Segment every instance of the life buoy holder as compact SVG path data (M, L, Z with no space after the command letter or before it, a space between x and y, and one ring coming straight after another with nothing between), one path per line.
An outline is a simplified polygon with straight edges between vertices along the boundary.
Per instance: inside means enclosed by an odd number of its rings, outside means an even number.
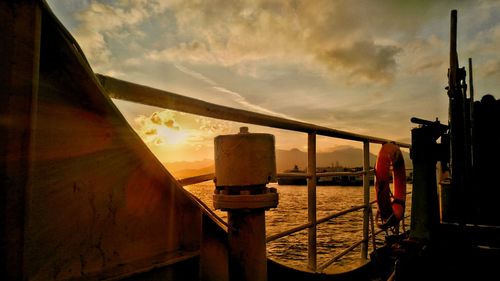
M397 225L402 220L404 216L406 196L406 176L405 165L402 152L397 144L391 143L385 143L379 151L375 168L375 185L378 208L378 214L382 223L377 225L384 230L388 227ZM392 194L390 189L391 163L392 165L392 170L394 191Z

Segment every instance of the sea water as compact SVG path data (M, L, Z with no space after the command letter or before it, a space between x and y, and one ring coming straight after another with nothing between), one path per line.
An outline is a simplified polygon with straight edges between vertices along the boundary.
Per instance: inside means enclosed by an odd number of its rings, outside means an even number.
M317 258L318 266L352 245L362 239L363 209L333 219L317 226ZM307 223L308 211L307 186L301 186L279 185L271 183L267 187L275 187L279 194L279 206L266 212L266 237ZM363 186L316 186L317 219L363 204ZM308 263L307 259L308 230L306 229L273 241L267 244L268 257L293 267L306 268ZM184 187L194 195L199 198L213 210L212 196L215 188L213 182L206 182L194 185ZM361 257L361 245L337 262L338 266L348 263ZM215 213L227 222L227 213L216 209ZM406 216L410 213L411 195L407 195ZM375 199L373 186L370 186L370 202ZM409 219L405 219L406 228L409 229ZM383 242L383 233L376 239ZM407 192L411 191L412 187L409 183ZM374 215L376 212L376 203L373 207ZM372 248L370 238L370 251Z

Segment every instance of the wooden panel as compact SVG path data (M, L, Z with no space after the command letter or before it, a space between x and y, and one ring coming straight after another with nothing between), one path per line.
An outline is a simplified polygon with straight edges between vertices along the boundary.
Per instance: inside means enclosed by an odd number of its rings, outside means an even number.
M147 267L164 263L171 258L178 258L178 253L198 251L200 242L201 213L199 208L147 148L102 90L86 61L62 28L45 10L42 31L39 96L33 134L32 170L28 193L24 253L24 274L26 280L63 280L83 278L98 279L126 274L123 269L138 270L140 265Z
M37 111L34 105L36 99L38 84L38 63L40 43L40 12L35 1L0 1L0 56L3 60L0 64L0 183L0 238L2 242L0 246L0 275L7 280L23 280L23 254L26 192L29 179L31 145L32 113Z

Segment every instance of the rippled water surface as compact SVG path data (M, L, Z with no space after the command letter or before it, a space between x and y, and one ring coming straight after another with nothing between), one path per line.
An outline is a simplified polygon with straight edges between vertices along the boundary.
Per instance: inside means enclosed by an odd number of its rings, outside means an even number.
M320 265L358 241L362 239L362 209L331 220L318 226L317 231L317 260ZM307 223L307 186L293 186L270 184L267 186L277 188L279 195L279 206L266 212L266 236L272 235L303 224ZM357 186L317 186L317 215L318 219L339 211L363 204L363 187ZM293 234L268 243L267 248L269 257L291 266L302 268L307 267L307 251L308 231L306 229ZM209 207L213 209L212 197L214 189L213 182L205 182L184 188L205 202ZM338 262L340 264L348 263L360 257L361 246L357 248ZM411 195L407 195L407 214L409 214L411 202ZM227 221L227 213L216 210L218 215ZM374 188L370 187L370 201L374 200ZM408 229L410 224L407 218L406 224ZM373 209L376 213L376 203ZM410 184L407 191L411 191Z

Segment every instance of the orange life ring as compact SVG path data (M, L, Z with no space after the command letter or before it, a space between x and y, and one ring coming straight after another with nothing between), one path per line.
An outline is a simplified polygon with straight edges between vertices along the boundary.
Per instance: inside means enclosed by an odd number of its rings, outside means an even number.
M405 165L402 153L399 147L393 143L385 143L380 150L378 156L375 168L375 172L376 178L375 185L378 208L379 215L382 222L379 227L384 228L395 225L404 218L406 195L406 176ZM393 168L393 177L394 193L391 195L390 185L390 169L391 163Z

